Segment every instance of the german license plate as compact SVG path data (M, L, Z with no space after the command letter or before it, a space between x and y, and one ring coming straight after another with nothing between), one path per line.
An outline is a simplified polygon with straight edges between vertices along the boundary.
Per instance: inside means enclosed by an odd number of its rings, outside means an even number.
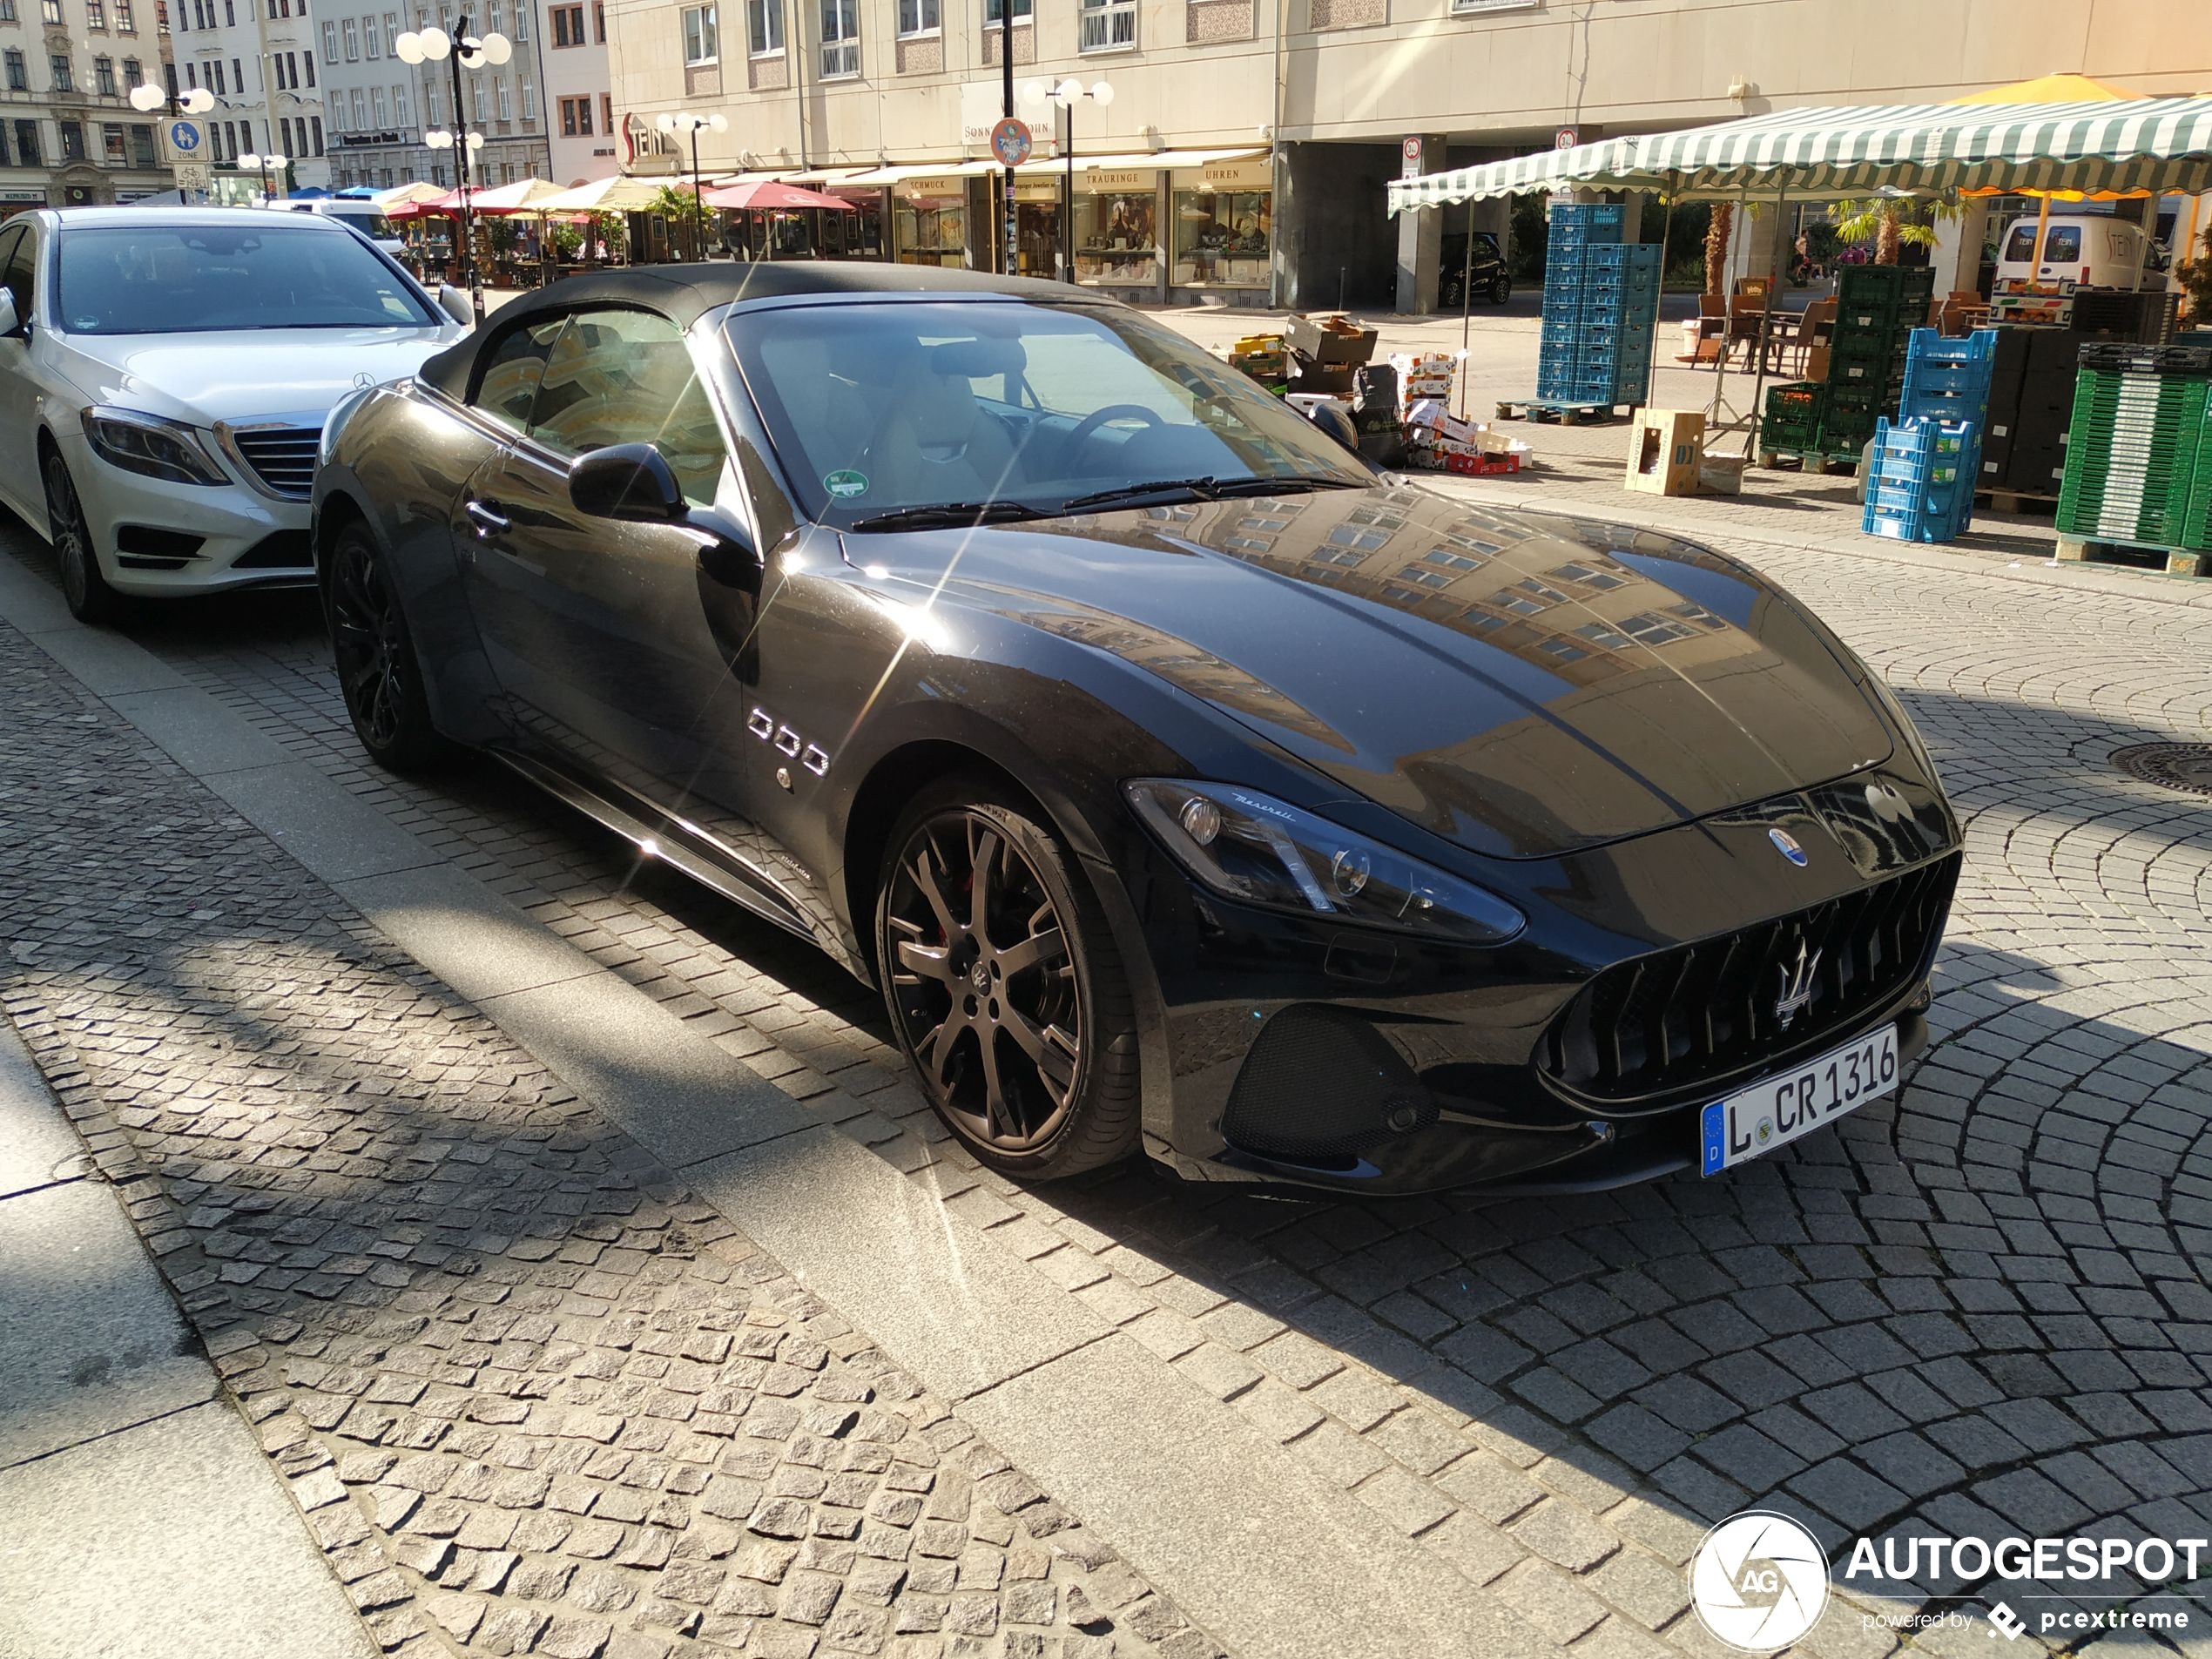
M1766 1080L1703 1109L1701 1128L1701 1169L1709 1177L1767 1153L1894 1089L1898 1080L1898 1028L1892 1024L1817 1056L1795 1070Z

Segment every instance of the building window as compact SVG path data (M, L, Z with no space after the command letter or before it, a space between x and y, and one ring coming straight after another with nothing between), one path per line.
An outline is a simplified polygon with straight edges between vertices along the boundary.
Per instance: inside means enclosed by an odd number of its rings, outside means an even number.
M317 86L315 68L312 51L300 53L300 61L304 72L305 84L311 90Z
M8 48L4 54L6 88L11 91L28 91L27 64L24 53L19 49Z
M825 79L852 78L860 73L858 18L858 0L820 0L821 54L820 76Z
M135 58L127 58L123 61L124 81L126 90L133 90L144 83L141 62Z
M593 0L592 10L597 44L604 44L606 40L606 30L605 10L604 0Z
M899 32L901 37L939 33L941 25L940 0L899 0Z
M502 123L509 122L511 118L510 93L509 83L502 79L495 82L495 94L496 118Z
M784 49L784 18L781 0L747 0L748 50L755 56L779 55Z
M602 133L612 138L616 132L616 125L613 118L610 92L603 91L600 95L602 118L600 125Z
M105 31L107 27L105 0L85 0L86 20L89 28Z
M95 86L98 95L108 97L117 96L118 90L115 77L113 59L104 56L94 58Z
M426 121L433 127L442 125L443 122L441 89L434 82L425 87ZM358 102L360 95L357 88L354 95ZM356 102L356 118L358 121L359 107Z
M410 125L409 103L407 86L401 84L392 86L392 106L395 123L401 127Z
M363 88L355 87L350 90L352 125L354 131L368 131L366 98Z
M42 0L42 15L45 24L53 26L65 26L65 21L60 0Z
M226 95L227 91L223 64L219 60L214 60L206 66L209 76L212 90L219 96Z
M534 83L525 79L520 83L520 115L524 125L534 125L538 117L536 97Z
M359 57L359 41L355 19L348 17L342 21L343 56L347 63L357 61Z
M81 124L75 121L62 121L56 124L62 158L65 161L81 161L86 158L84 133Z
M401 31L399 15L392 13L385 13L382 19L384 38L388 44L395 40Z
M116 26L118 32L128 35L133 35L137 32L135 25L134 9L132 0L118 0L115 9L116 16Z
M1082 0L1079 50L1085 51L1116 51L1134 48L1136 42L1136 0Z
M42 158L38 122L33 120L19 120L15 124L18 164L30 168L41 165Z
M1007 0L985 0L984 20L986 27L998 26L1006 16ZM1012 0L1011 14L1016 24L1032 20L1034 0Z
M16 0L0 0L0 23L13 23L18 21Z
M381 56L381 41L380 21L374 14L363 16L361 22L365 58L374 61Z
M325 20L321 26L323 50L323 60L326 64L335 63L338 57L338 37L337 26L333 21Z
M515 30L512 38L518 43L527 41L530 38L529 30L534 7L526 0L516 7L515 20Z
M57 91L68 92L75 91L71 60L67 55L55 54L50 59L52 89Z
M381 86L371 89L370 95L371 112L374 130L382 131L387 125L387 108L385 90Z
M471 101L473 107L473 119L481 125L487 118L487 109L484 82L479 78L473 81L471 87Z
M553 6L550 12L552 31L552 45L563 49L586 44L584 8L580 4ZM691 13L686 12L687 42L689 38L689 22Z
M681 14L685 64L689 66L718 62L718 7L711 5L685 8ZM555 10L556 45L568 44L562 38L567 27L566 12L573 11L579 37L582 30L582 7Z
M559 99L561 129L563 138L587 137L593 135L593 118L592 99L588 96L569 98Z
M133 125L130 131L133 165L140 169L152 169L158 165L152 128L149 125Z

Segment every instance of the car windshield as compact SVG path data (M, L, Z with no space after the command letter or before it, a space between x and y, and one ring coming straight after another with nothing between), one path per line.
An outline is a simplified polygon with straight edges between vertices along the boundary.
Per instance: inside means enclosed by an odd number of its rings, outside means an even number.
M1047 515L1162 500L1367 485L1373 473L1240 373L1139 315L1104 306L1020 300L892 300L812 304L733 314L725 333L808 513L839 528L892 529L919 524L931 508L946 508L947 517Z
M212 224L67 229L60 238L56 299L61 328L74 334L124 335L241 330L381 327L436 327L441 321L398 271L359 238L279 222L264 228Z

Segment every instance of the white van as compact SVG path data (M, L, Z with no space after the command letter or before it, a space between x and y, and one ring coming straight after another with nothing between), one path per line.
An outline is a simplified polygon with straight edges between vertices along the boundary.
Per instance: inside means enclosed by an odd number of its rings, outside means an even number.
M2140 266L2145 287L2163 287L2163 255L2154 239L2146 256L2144 228L2132 223L2102 214L2053 213L2045 224L2040 260L2035 258L2036 215L2014 219L2004 233L1994 277L2000 292L2008 281L2050 283L2067 281L2082 287L2134 291Z
M395 226L373 201L359 199L324 198L288 201L282 205L290 211L340 219L361 233L387 254L397 258L405 247Z

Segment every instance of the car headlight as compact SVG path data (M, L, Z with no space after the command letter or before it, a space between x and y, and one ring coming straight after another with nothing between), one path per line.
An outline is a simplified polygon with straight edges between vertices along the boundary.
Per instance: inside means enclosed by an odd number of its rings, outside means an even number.
M1222 784L1145 779L1126 782L1123 792L1136 813L1193 876L1211 890L1246 902L1407 932L1443 941L1493 945L1511 939L1525 927L1525 918L1508 903L1480 887L1306 812L1257 792Z
M100 458L122 469L171 482L199 485L221 486L232 482L192 427L140 412L97 405L83 412L83 427L89 442Z

